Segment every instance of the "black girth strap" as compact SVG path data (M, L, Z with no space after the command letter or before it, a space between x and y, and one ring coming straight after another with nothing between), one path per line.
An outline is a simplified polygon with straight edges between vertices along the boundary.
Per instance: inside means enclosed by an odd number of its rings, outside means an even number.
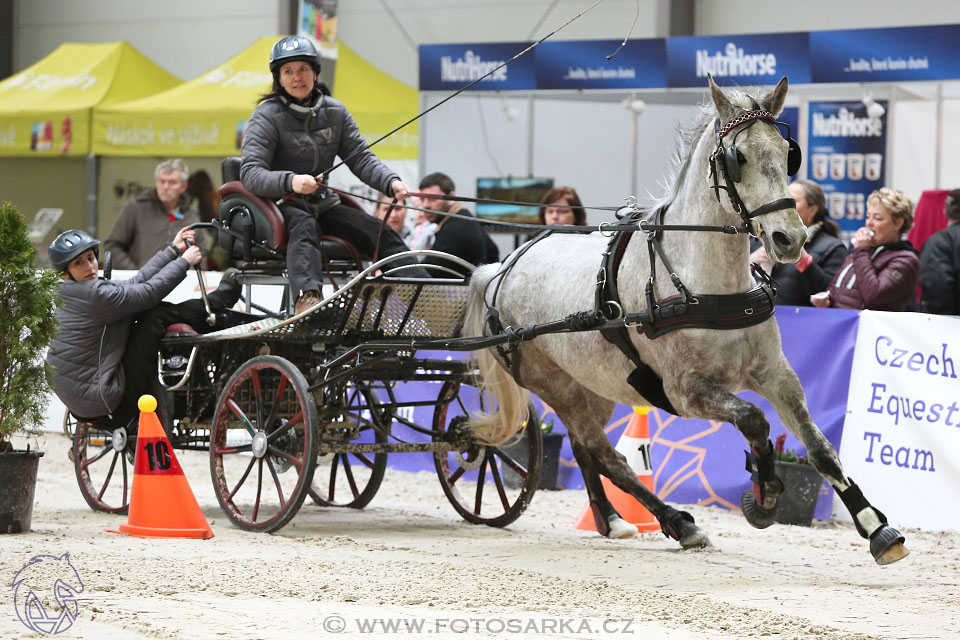
M746 328L757 324L773 316L775 311L773 290L767 284L761 284L745 293L726 295L694 295L694 304L686 304L679 295L660 301L649 314L651 319L636 328L649 338L657 338L678 328L704 328L726 330Z
M628 375L627 382L651 404L674 415L679 414L665 394L662 378L648 365L642 360L625 327L619 327L612 329L600 329L601 335L609 342L616 346L635 366L634 371ZM621 232L613 235L606 251L598 278L597 297L597 310L610 320L623 315L616 282L621 261L627 246L632 236L632 232Z

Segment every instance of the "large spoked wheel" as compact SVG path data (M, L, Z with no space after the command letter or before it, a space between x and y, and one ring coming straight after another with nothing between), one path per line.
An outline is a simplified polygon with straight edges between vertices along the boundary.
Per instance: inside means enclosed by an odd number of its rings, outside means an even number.
M435 453L434 458L443 491L458 513L471 523L502 527L514 522L525 510L539 485L543 456L542 434L535 408L530 406L530 417L523 429L526 443L529 463L523 466L502 447L485 445L472 441L467 430L467 422L471 412L485 410L484 401L477 387L465 382L447 381L442 387L434 413L433 431L435 440L452 440L462 444L453 451ZM505 482L504 469L510 469L518 480L514 482Z
M129 494L133 476L137 437L138 418L134 418L124 427L114 427L99 423L93 423L77 420L68 410L65 414L64 425L73 424L73 446L70 453L81 493L87 503L93 510L109 513L126 514L128 510ZM166 431L172 418L169 396L161 391L154 391L158 403L157 414Z
M318 456L310 494L315 503L321 506L331 506L361 509L373 499L382 482L387 463L387 453L339 453L333 452ZM320 425L319 429L325 438L341 438L350 444L367 443L386 443L390 418L380 403L375 391L366 384L350 382L344 387L342 398L342 412L337 420Z
M304 376L292 363L280 356L257 356L243 364L229 379L218 402L211 429L210 458L211 474L218 501L229 519L238 528L250 531L275 532L289 522L303 502L312 479L316 454L315 426L317 417L315 404Z
M136 449L136 420L127 425L113 429L106 426L76 420L73 437L73 458L75 472L82 497L93 510L111 513L126 514L128 510L129 491L132 480L134 458Z

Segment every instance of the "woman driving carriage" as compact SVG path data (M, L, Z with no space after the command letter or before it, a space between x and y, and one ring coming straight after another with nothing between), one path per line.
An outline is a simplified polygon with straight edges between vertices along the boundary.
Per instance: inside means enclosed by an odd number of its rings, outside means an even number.
M212 310L218 316L214 327L208 326L204 304L198 299L174 305L161 300L183 280L188 268L198 265L203 255L197 246L186 246L195 239L193 231L184 226L176 235L172 244L160 251L133 277L124 281L98 279L98 241L81 229L62 232L49 247L49 255L54 269L61 272L57 317L59 328L46 359L52 367L51 386L72 414L86 423L97 420L115 427L126 427L138 414L137 401L141 394L154 393L157 379L156 359L160 339L168 325L187 322L200 334L224 327L230 323L223 313L237 302L241 291L234 269L225 273L218 289L207 297Z
M304 37L288 36L278 41L270 51L269 66L274 81L271 92L263 96L246 125L242 143L241 181L247 190L263 197L280 198L294 191L297 195L280 207L288 232L286 259L291 291L298 296L295 307L298 314L320 301L322 259L318 242L320 230L352 242L365 256L373 256L379 243L379 258L407 251L407 247L393 229L382 225L376 218L341 204L337 195L327 191L315 176L331 168L337 155L366 184L378 191L395 195L400 201L407 197L410 188L369 150L353 119L343 104L329 96L329 92L319 80L321 58L313 44ZM427 277L423 268L404 269L404 276ZM417 260L412 257L395 261L396 266L415 264Z

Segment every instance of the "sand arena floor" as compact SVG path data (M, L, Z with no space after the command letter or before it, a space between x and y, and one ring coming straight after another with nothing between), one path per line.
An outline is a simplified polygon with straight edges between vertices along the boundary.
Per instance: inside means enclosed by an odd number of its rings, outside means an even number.
M177 452L215 536L212 540L143 540L103 532L126 518L91 511L81 497L67 453L69 440L49 432L39 437L42 457L31 534L0 536L0 575L7 584L34 554L69 555L84 584L77 621L60 638L163 638L204 639L362 637L430 638L499 638L788 639L960 638L960 548L956 532L904 531L911 556L895 565L879 568L850 524L818 523L812 528L779 526L754 531L737 512L685 506L712 538L714 550L686 551L656 532L614 542L571 527L586 499L583 491L538 492L527 512L506 530L470 525L459 518L444 496L435 474L390 471L372 504L362 511L320 508L307 501L290 524L275 535L245 533L233 527L220 511L210 482L206 453ZM17 619L9 586L0 604L0 638L37 637Z

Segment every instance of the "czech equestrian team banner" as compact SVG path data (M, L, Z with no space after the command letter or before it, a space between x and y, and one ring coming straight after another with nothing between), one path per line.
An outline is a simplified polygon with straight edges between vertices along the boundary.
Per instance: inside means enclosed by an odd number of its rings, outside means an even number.
M949 506L960 485L960 410L957 373L960 366L960 318L956 317L902 313L863 311L860 315L860 324L848 396L847 417L842 440L841 455L846 473L862 487L865 494L889 516L892 524L932 529L960 529L960 514Z
M686 36L629 41L610 61L606 58L618 48L619 41L546 41L471 89L476 90L501 90L696 87L705 87L708 73L720 84L746 86L775 84L784 75L794 84L817 82L876 82L923 81L960 78L960 24L913 27L734 35ZM420 44L420 90L458 90L533 43Z
M817 31L809 33L811 77L813 82L855 82L940 80L957 78L960 67L960 25L933 26L825 31Z
M621 42L613 40L544 42L536 48L536 83L538 89L599 89L622 88L654 88L666 86L665 70L662 62L665 55L665 43L663 39L630 40L611 60L605 58L620 47Z
M842 240L848 241L857 229L864 225L867 195L884 185L885 175L884 167L887 142L887 112L877 119L869 117L863 102L809 102L807 169L808 177L820 184L827 199L827 206L831 219L840 226ZM877 101L886 110L887 102Z
M709 73L719 85L750 85L776 84L782 76L788 76L792 83L809 83L808 34L804 32L771 34L673 37L667 39L667 87L704 87Z
M482 77L525 49L532 43L515 43L419 45L420 59L419 80L420 90L457 90ZM532 51L508 64L477 84L474 90L525 90L536 89L535 55Z

